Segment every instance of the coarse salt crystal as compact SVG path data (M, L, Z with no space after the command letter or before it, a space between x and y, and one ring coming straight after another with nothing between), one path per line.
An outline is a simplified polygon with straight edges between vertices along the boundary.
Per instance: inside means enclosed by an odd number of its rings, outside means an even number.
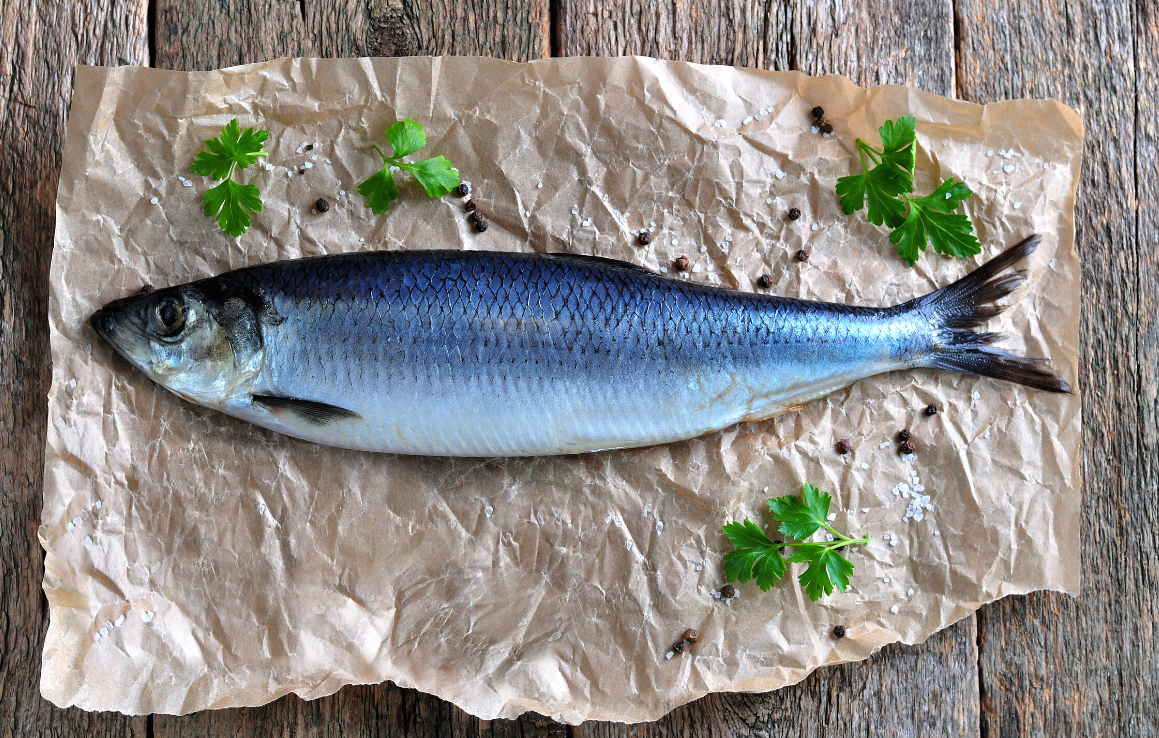
M870 509L870 508L865 507L867 508L861 508L862 512L864 513L868 513Z
M696 567L696 571L702 571L703 567L702 565L697 565Z
M879 449L885 449L889 447L890 445L890 441L886 441L879 444Z
M1010 164L1008 164L1003 166L1003 171L1007 173L1012 173L1014 170L1014 166Z
M673 651L669 651L668 653L667 651L665 658L669 659L673 658L674 654L674 652Z
M603 194L602 199L605 203L606 202L609 200L609 196L606 192L605 194Z
M671 245L676 246L678 245L678 239L674 238L673 238L671 242Z
M124 623L125 619L125 615L121 613L114 622L114 626L119 627Z
M837 516L836 513L831 513L827 516L826 521L831 522L835 521Z
M925 489L924 485L919 484L915 484L913 488L914 493L915 492L921 492L925 491Z
M897 546L898 542L898 540L896 537L890 540L890 545L893 546Z
M694 273L698 273L701 271L701 267L698 263L692 267L692 272Z
M883 539L887 541L890 540L892 534L886 533L884 534L883 535Z
M833 534L826 534L826 537L827 541L832 542L835 540Z
M540 182L538 183L537 184L537 188L539 189L543 188L543 184L544 183Z
M260 504L259 505L259 515L264 515L266 508L264 504L264 503Z
M1021 207L1021 203L1019 202L1015 202L1013 205L1014 209L1020 209Z
M899 611L899 606L895 604L890 608L890 612L896 615Z
M344 190L340 190L339 192L340 196L344 196L346 195L346 191Z
M313 164L312 162L307 162L303 164L304 168L308 169L312 168Z
M989 150L987 153L987 156L993 156L995 152L993 150Z
M934 532L934 536L936 537L940 537L940 531L935 530Z
M770 197L765 199L766 204L770 204L770 206L773 202L773 198Z
M179 175L178 178L179 181L184 182L187 180L182 176Z
M816 126L812 126L810 131L814 134L816 134L819 132L819 128Z
M530 217L531 215L531 211L527 210L528 211L524 211L525 218L526 217Z
M972 392L971 396L973 400L977 400L981 399L981 396L979 392L975 391L973 392Z
M182 183L186 187L192 187L193 185L192 181L187 180Z
M706 253L708 249L706 245L702 245L700 248L700 253Z
M153 611L145 611L141 613L141 618L143 622L148 623L152 621L154 617Z
M494 508L488 504L484 509L484 513L487 518L491 517L494 512Z
M907 596L913 596L914 592L914 590L913 588L909 588L907 591Z
M584 219L586 220L582 221L582 226L587 227L591 225L592 221L591 219Z
M101 500L97 500L94 504L94 506L96 510L100 510L102 508L103 504Z
M890 577L886 576L882 578L884 583L889 583L890 581Z
M70 379L68 385L70 389L75 389L76 385L76 383L75 379Z
M819 229L819 225L815 223L814 222L811 226L811 230L813 231L817 231Z
M753 117L751 116L746 116L742 121L742 125L747 125L753 121Z
M1056 265L1056 259L1052 258L1050 262L1049 263L1049 267L1053 269Z
M864 469L868 470L870 467L869 463L863 462L861 464L862 469Z
M99 631L97 631L94 635L94 641L100 641L104 634Z
M654 228L656 225L657 224L653 221L649 221L649 226Z
M666 267L660 267L660 272L663 273L668 273L668 268Z
M72 522L77 526L80 526L82 521L81 517L79 516L75 516Z
M779 179L783 179L786 175L782 170L778 169L777 169L775 173L775 177L779 180Z
M361 242L365 242L365 238L360 238L359 241Z
M158 197L155 196L150 199L150 203L154 205L158 203Z
M93 542L90 536L86 536L82 542L84 546L87 550L91 550L93 546Z
M718 119L715 123L716 127L723 127L726 125L726 121L722 119Z
M633 546L633 541L629 540L628 540L626 544L626 547L628 551L632 550Z
M656 530L657 534L659 534L663 532L664 526L663 522L659 520L657 520L656 526Z
M315 153L315 155L311 155L311 161L315 161L319 158L318 157Z
M766 493L766 495L769 491L769 487L767 486L763 488L763 493Z
M726 235L725 240L726 242L730 242L731 243L733 239L731 235Z
M74 524L70 521L66 524L66 527L67 531L71 531L75 528Z

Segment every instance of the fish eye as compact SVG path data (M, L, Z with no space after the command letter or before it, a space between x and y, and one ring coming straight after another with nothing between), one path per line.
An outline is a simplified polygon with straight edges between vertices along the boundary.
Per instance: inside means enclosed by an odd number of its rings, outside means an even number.
M152 317L156 328L161 335L168 337L178 334L185 325L185 310L180 300L172 296L167 296L155 304Z

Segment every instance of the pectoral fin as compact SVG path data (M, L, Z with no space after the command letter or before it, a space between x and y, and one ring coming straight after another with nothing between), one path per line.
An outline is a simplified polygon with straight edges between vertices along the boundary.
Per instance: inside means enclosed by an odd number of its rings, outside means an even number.
M275 396L253 395L252 400L253 404L261 406L274 413L289 412L314 425L326 425L337 420L354 419L361 419L360 415L344 408L329 404L310 400Z

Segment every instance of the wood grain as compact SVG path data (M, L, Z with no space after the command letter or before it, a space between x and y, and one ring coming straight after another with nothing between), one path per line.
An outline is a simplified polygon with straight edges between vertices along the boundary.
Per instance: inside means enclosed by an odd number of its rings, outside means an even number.
M51 4L35 0L6 0L0 4L0 166L0 438L5 439L0 449L0 736L83 736L144 735L148 721L58 709L39 696L41 653L47 625L47 606L42 592L43 556L36 535L42 504L43 453L46 423L46 395L50 380L47 309L48 275L55 224L55 198L74 70L77 64L147 64L148 56L146 2L67 0Z
M982 726L984 735L1153 735L1159 732L1159 718L1152 707L1159 674L1159 653L1153 640L1159 609L1156 597L1156 386L1156 290L1159 268L1154 252L1156 239L1154 172L1156 139L1154 118L1156 19L1154 3L1119 0L1096 4L1066 1L962 0L959 5L961 36L959 90L962 97L980 102L1019 97L1055 97L1081 111L1087 135L1077 209L1077 245L1082 261L1082 323L1080 384L1083 390L1084 445L1083 582L1080 599L1045 593L1008 599L983 610L979 621Z

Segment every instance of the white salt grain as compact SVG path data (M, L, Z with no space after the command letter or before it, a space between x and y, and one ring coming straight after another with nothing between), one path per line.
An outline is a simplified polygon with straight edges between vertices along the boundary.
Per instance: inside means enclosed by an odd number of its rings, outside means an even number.
M70 521L66 524L66 529L71 532L74 528L74 524Z
M494 508L488 504L484 509L484 513L487 518L491 517L494 512Z
M837 516L836 513L831 513L827 516L826 521L831 522L835 521Z
M318 157L315 153L315 155L311 155L311 161L315 161L319 158Z
M1021 203L1017 202L1013 204L1014 209L1020 209L1021 207Z
M606 192L604 195L603 193L602 199L604 202L608 202L609 198L609 196Z
M907 596L913 596L914 592L914 589L910 588L907 591Z
M544 183L540 182L537 185L538 190L543 188L543 184Z
M890 445L890 441L886 441L879 444L879 449L885 449L889 447Z
M753 116L746 116L742 121L742 125L746 125L750 124L753 120Z
M935 530L934 532L934 536L936 537L940 537L940 531Z
M863 462L861 464L862 469L868 470L871 466L867 463Z
M770 197L765 199L766 204L770 204L770 206L773 202L773 198Z
M700 253L706 253L708 249L707 246L703 245L700 248Z
M995 152L993 150L989 150L987 153L987 156L993 156Z
M835 540L833 534L826 534L826 537L827 541L832 542Z
M571 212L574 216L575 215L579 213L579 210L578 205L572 205L574 206L571 208Z
M716 127L723 127L726 125L726 121L722 119L720 119L715 122Z
M896 537L890 540L890 545L896 547L898 543L898 539Z
M883 539L887 541L890 540L892 534L886 533L884 534L883 535Z
M259 515L264 515L266 508L264 504L263 502L263 504L259 504Z
M702 571L703 567L702 565L697 565L696 567L696 571Z
M1003 171L1007 173L1012 173L1014 170L1014 166L1010 164L1008 164L1003 166Z
M981 396L979 392L975 391L973 392L972 392L971 396L973 400L977 400L981 399Z
M769 486L768 488L767 486L763 488L763 493L766 493L766 495L769 491Z
M340 190L339 192L340 196L345 196L346 192L345 190Z
M657 225L656 224L654 221L650 221L648 225L653 228Z
M777 169L775 173L775 177L779 180L784 178L786 175L782 170L778 169Z
M80 516L76 516L73 520L74 525L79 526L81 525L82 520Z
M925 491L925 489L924 485L919 484L915 484L913 488L914 493L915 492L921 492Z
M102 501L98 500L97 500L94 505L94 506L96 510L100 510L101 509L103 505Z
M304 168L308 169L312 168L313 164L312 162L306 162L303 166L304 166Z
M91 550L93 546L93 542L90 536L86 536L82 542L84 546L87 550Z
M360 238L359 241L361 242L365 242L365 238Z
M186 187L192 187L193 185L192 181L187 180L182 183Z
M524 212L526 218L531 216L531 210L530 212L529 210Z
M114 626L119 627L124 623L125 619L125 615L123 614L118 616L114 623Z
M694 273L699 273L701 270L701 265L697 264L693 266L692 271Z
M814 134L816 134L819 132L819 128L816 126L812 126L810 131Z
M184 182L187 180L182 176L179 175L178 178L179 181Z
M657 521L656 526L656 530L657 534L661 534L664 528L664 525L662 521L658 520Z
M633 545L633 541L629 540L628 540L626 544L626 547L628 551L632 550Z
M818 224L814 223L810 226L812 231L817 231L819 228Z
M669 271L667 267L660 267L660 272L665 274Z
M150 199L150 203L154 205L158 203L158 198L155 196Z
M868 513L870 509L871 508L861 508L861 511L864 513Z
M148 623L152 621L154 617L154 613L151 611L145 611L141 613L141 618L144 623Z
M890 581L890 577L886 576L882 578L884 583L889 583Z
M896 615L899 611L899 606L895 604L890 608L890 612Z
M673 658L674 654L674 652L673 651L669 651L668 653L667 651L665 658L669 659Z

